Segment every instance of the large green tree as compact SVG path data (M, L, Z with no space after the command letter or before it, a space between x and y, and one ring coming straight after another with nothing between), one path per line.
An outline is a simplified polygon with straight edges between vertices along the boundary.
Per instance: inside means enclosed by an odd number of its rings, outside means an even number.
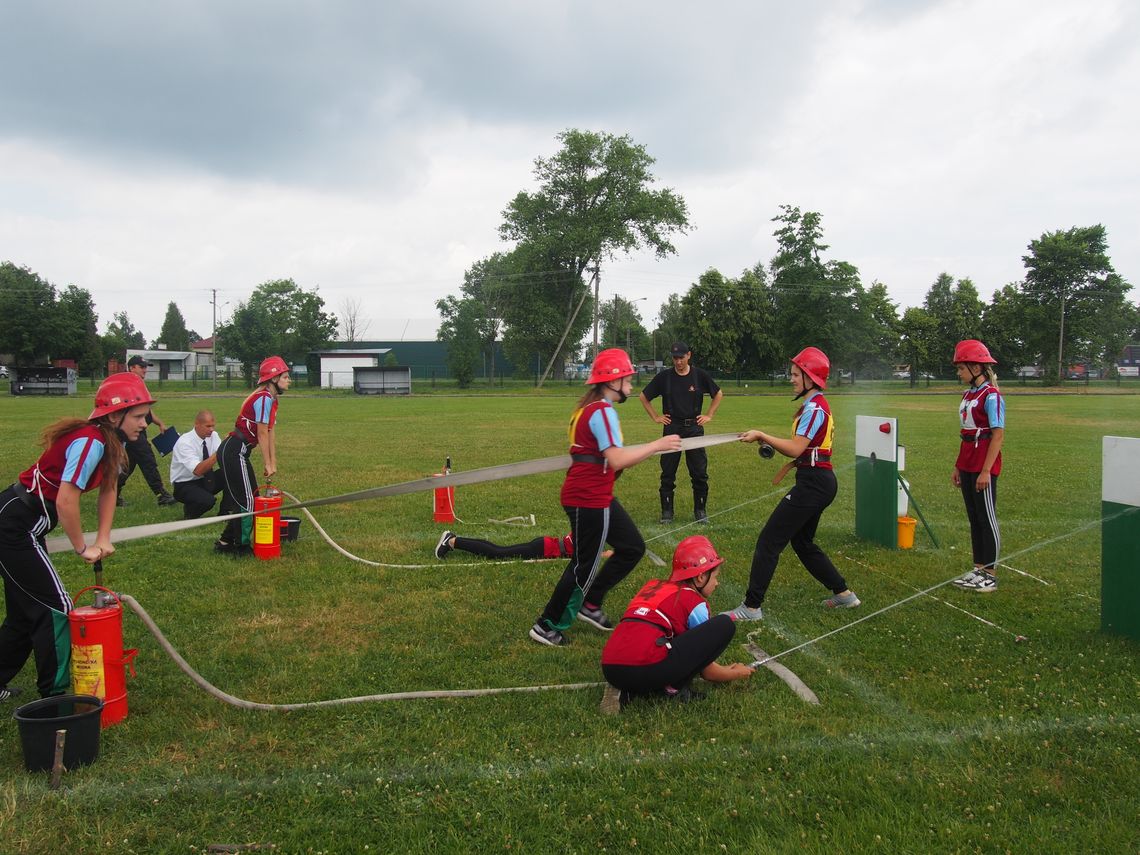
M126 311L120 311L113 314L112 319L108 324L105 332L100 338L104 361L113 359L124 360L126 349L146 349L146 339L143 333L134 327Z
M1044 310L1045 326L1038 341L1048 375L1064 380L1066 356L1107 359L1111 349L1128 336L1119 321L1126 313L1126 294L1130 287L1114 270L1108 254L1107 235L1104 225L1086 227L1074 227L1064 231L1047 232L1029 244L1029 253L1022 258L1027 271L1022 290L1025 297Z
M851 367L853 381L858 374L872 375L884 373L898 352L899 336L899 320L897 304L890 300L886 286L876 281L866 290L857 281L853 287L854 308L850 322L842 329L842 365Z
M18 267L8 261L0 264L0 351L11 353L16 364L32 364L58 354L59 327L54 286L26 267Z
M176 351L188 351L191 338L182 314L175 302L170 302L167 309L157 342L165 345L167 350Z
M58 319L59 339L55 355L75 360L81 371L93 371L101 368L103 355L101 341L97 331L98 318L90 292L74 285L70 285L60 293L56 306Z
M924 308L935 324L935 330L930 343L930 353L927 359L933 374L944 377L954 377L952 362L953 351L958 341L969 338L985 340L986 336L982 323L983 304L971 279L960 279L955 283L950 273L942 272L928 291L924 301ZM912 364L912 381L920 367Z
M474 264L465 274L459 297L449 295L435 303L442 319L436 339L449 343L449 352L453 350L459 365L470 363L473 377L476 356L481 352L487 366L489 383L493 385L496 374L495 349L502 327L502 303L510 298L511 290L516 287L511 260L504 253L497 253Z
M780 205L781 213L772 219L780 224L774 234L777 240L777 251L770 264L772 294L783 353L790 357L808 344L819 347L828 354L833 364L841 364L852 355L846 331L854 321L859 285L858 271L854 266L842 261L825 262L821 255L829 247L822 243L822 217L816 212L801 212L797 206Z
M681 299L682 313L679 330L680 336L693 350L695 359L705 368L720 373L738 375L742 372L755 371L773 367L780 360L778 341L771 335L773 312L770 290L766 287L764 268L758 267L744 271L738 279L728 279L715 269L707 270Z
M671 189L653 189L652 156L627 136L570 129L557 136L562 146L554 156L535 160L536 190L519 192L504 211L500 237L516 243L512 261L518 287L504 306L503 318L508 327L504 343L519 356L531 351L556 360L573 351L591 315L581 318L583 311L593 312L599 308L582 299L583 277L589 270L597 274L603 262L619 255L650 248L660 259L676 252L670 239L673 234L686 232L689 226L685 201ZM554 354L548 329L557 320L554 344L566 333L563 345ZM532 292L529 300L523 300L517 290L524 288Z
M626 349L632 360L648 359L652 349L650 332L645 328L639 309L639 301L631 301L617 295L603 303L599 310L602 328L600 339L603 347L619 347Z
M239 303L230 320L218 326L217 333L222 354L241 361L243 374L248 382L252 380L255 368L266 356L279 355L290 365L305 362L310 352L327 346L337 334L338 322L335 316L324 311L324 302L315 289L309 291L299 286L291 279L268 281L256 287L249 300Z

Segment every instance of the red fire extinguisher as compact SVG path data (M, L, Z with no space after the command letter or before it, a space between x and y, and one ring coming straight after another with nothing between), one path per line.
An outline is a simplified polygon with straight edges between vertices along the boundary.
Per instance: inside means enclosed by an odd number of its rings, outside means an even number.
M457 521L455 513L455 494L453 486L436 488L433 492L433 520L436 522L453 523ZM446 476L451 473L451 458L447 455L443 471L434 477Z
M127 718L128 707L124 669L129 666L132 678L135 676L134 659L138 652L135 648L123 650L122 605L117 594L99 584L82 589L76 596L76 601L86 592L95 591L94 606L75 606L69 614L72 690L77 694L97 696L104 701L100 724L105 728Z
M260 559L266 560L280 557L281 552L280 541L280 509L283 503L282 494L278 489L267 483L254 500L254 521L252 543L254 555Z

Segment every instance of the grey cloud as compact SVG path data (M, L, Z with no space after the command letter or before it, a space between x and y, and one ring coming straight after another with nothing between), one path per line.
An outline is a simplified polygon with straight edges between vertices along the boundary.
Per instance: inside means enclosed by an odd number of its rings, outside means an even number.
M399 179L420 155L414 140L440 121L511 122L552 128L591 127L652 137L656 154L714 167L736 151L749 149L795 93L804 52L810 52L816 20L808 12L774 11L754 2L708 7L685 3L605 4L601 3L525 4L374 3L342 0L317 4L243 4L200 2L187 7L123 3L23 4L6 14L10 40L0 57L0 75L23 84L0 89L1 134L31 137L114 160L147 160L227 175L290 181ZM703 126L736 129L725 139L691 132ZM748 93L741 103L724 103L724 90Z

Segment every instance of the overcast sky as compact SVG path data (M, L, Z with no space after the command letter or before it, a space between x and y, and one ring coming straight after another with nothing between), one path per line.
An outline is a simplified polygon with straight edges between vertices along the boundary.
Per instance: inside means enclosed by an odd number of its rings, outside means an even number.
M93 293L103 332L114 311L124 309L149 340L157 337L169 301L177 302L190 328L209 336L214 288L221 320L261 282L285 277L318 291L332 313L358 298L369 339L434 338L435 299L457 291L468 266L503 247L496 234L503 210L517 191L533 188L533 161L557 151L556 134L568 128L627 134L654 158L657 187L671 187L687 201L693 228L670 259L636 256L603 267L602 298L640 299L647 325L670 293L682 293L710 266L731 277L774 255L773 218L784 203L821 213L828 258L850 261L867 285L880 280L901 307L918 305L940 272L974 280L983 298L1023 275L1026 245L1046 231L1103 223L1116 271L1136 284L1140 259L1137 141L1140 137L1140 6L1128 0L869 0L677 2L458 0L289 0L164 2L4 3L0 75L0 258L29 268L60 288L73 283Z

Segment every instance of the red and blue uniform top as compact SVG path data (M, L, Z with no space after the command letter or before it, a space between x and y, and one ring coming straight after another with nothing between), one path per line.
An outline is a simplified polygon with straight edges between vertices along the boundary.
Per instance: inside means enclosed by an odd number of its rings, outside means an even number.
M708 621L710 617L709 602L689 584L651 579L631 600L619 623L603 648L602 665L649 665L662 661L669 650L659 639L669 639Z
M561 505L570 507L605 508L612 502L615 473L605 460L602 452L611 447L624 447L617 412L605 399L593 402L574 412L569 425L570 455L574 458L567 472L561 491Z
M258 389L245 400L235 423L234 434L241 437L251 447L258 445L257 424L266 424L271 430L275 425L278 401L267 389Z
M85 425L58 439L42 454L35 465L20 474L19 481L28 491L40 495L43 500L54 502L57 498L61 484L70 483L82 492L87 492L99 486L103 476L103 469L100 465L106 450L102 431L94 425Z
M968 389L964 394L959 406L961 444L955 467L958 471L971 472L981 472L989 447L993 429L1004 429L1005 410L1004 402L998 389L987 381L978 386ZM1000 474L1002 463L1000 451L990 471L991 476Z
M807 437L809 441L804 451L795 461L797 468L810 467L825 469L833 469L831 459L833 435L833 420L827 400L818 390L813 390L805 399L793 418L792 429L794 435Z

